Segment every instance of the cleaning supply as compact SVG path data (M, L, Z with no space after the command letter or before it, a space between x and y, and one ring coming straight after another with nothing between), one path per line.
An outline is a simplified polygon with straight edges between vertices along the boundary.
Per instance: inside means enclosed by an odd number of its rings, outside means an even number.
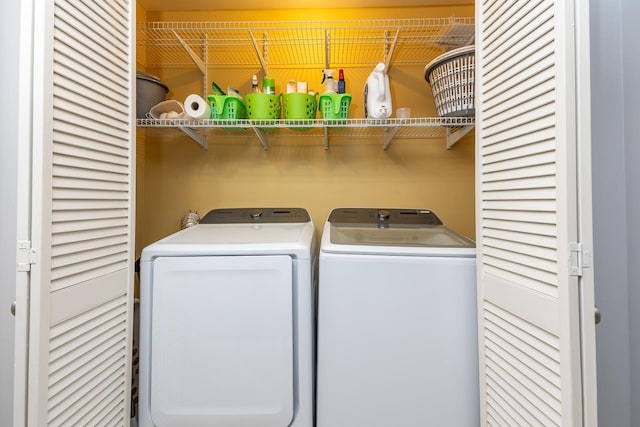
M343 69L339 69L339 76L337 84L337 93L342 94L346 93L346 83L344 77L344 71Z
M251 93L260 93L260 89L259 89L257 76L255 74L252 76L252 80Z
M228 96L234 97L240 99L242 102L243 98L242 96L238 90L230 86L228 86L227 89Z
M378 63L373 71L368 78L364 88L364 103L365 117L373 119L382 119L389 118L392 113L392 103L388 75L384 72L385 68L385 63Z
M276 95L275 94L275 80L274 78L266 77L266 75L263 79L262 86L262 92L266 94Z
M214 80L211 84L212 88L212 93L215 95L226 95L226 94Z
M334 73L334 70L330 69L324 69L323 72L323 79L321 83L325 83L325 91L322 93L327 94L336 93L335 82L333 77Z

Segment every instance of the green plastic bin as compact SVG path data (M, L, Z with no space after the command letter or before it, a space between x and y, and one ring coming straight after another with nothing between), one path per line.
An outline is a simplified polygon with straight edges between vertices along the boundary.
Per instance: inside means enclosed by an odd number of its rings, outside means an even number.
M244 96L245 106L246 104L248 118L251 120L276 120L280 118L280 97L275 95L260 93L253 94L248 94Z
M210 104L211 114L211 119L242 119L246 118L246 108L242 101L238 97L227 95L208 95L208 100Z
M281 95L281 101L284 119L288 121L292 124L291 129L298 130L307 130L310 128L303 125L311 125L316 116L317 112L317 94L311 95L304 93L290 93Z
M350 94L324 94L320 95L318 105L323 120L340 120L344 119L344 123L348 117L350 103L352 98Z

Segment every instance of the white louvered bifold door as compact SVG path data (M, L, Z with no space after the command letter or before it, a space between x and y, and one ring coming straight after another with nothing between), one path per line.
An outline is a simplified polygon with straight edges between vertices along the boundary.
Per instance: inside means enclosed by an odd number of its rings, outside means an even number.
M575 18L577 1L569 0L480 0L476 3L477 143L477 225L481 412L482 424L493 426L578 426L584 423L581 348L579 276L572 263L580 256L571 252L579 238L578 150L579 96L576 91L577 61Z
M32 246L37 258L31 269L28 392L28 425L33 426L69 426L128 425L130 410L131 344L133 277L132 268L134 159L135 155L132 100L135 86L133 78L134 43L133 32L135 4L127 0L34 0L34 49Z

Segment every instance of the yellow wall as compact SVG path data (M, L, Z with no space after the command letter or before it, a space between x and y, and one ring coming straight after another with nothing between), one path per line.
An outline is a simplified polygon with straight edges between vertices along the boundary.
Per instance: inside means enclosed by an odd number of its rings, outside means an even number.
M470 237L474 237L474 143L473 131L448 151L442 139L396 139L385 152L381 138L332 138L329 150L323 150L323 137L269 137L269 150L264 150L255 136L225 138L209 137L209 150L204 150L194 142L174 131L171 138L153 136L150 131L145 135L144 162L138 174L141 203L138 244L144 246L179 229L179 219L190 210L196 210L202 215L215 207L286 206L307 208L319 230L332 208L350 206L427 208L435 211L448 226ZM473 16L473 6L443 8L439 7L335 10L178 12L146 12L149 21L187 21L311 19L375 19L425 17ZM413 116L436 116L430 89L423 76L423 67L395 66L390 71L394 107L411 106ZM168 97L182 101L190 93L201 93L202 78L195 69L147 69L158 76L172 89ZM363 117L362 90L366 77L375 64L365 69L345 69L348 90L354 97L349 117ZM251 74L258 74L256 70L209 70L209 79L215 81L225 90L228 84L244 93L249 91ZM309 81L310 88L321 90L321 70L274 70L278 92L283 91L285 82L291 79Z

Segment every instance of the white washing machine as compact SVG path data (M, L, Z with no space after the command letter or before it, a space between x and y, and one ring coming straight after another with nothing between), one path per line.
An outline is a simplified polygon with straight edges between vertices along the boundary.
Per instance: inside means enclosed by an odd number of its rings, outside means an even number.
M419 209L389 209L348 208L333 210L324 226L319 259L317 370L317 399L316 414L318 427L370 427L479 426L479 411L475 261L475 243L445 227L432 211Z
M171 235L145 248L141 255L139 425L143 427L194 426L221 427L313 427L315 295L315 273L317 253L314 225L304 208L214 209L206 215L199 224Z

